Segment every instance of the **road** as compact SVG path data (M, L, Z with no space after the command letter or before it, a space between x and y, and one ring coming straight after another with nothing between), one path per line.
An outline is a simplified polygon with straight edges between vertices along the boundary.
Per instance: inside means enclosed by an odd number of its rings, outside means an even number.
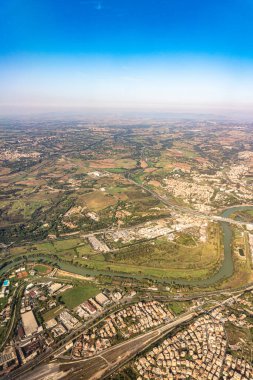
M191 215L205 220L209 220L213 222L224 222L235 225L239 226L253 226L253 224L247 222L235 220L231 218L225 218L221 216L217 215L209 215L200 211L191 209L190 207L181 206L171 202L166 196L162 196L156 193L156 192L137 182L128 176L124 177L131 183L136 186L147 192L155 198L161 202L171 210L172 209L176 210L180 212L186 213ZM111 227L102 229L84 234L81 234L79 230L77 233L83 238L86 238L90 236L94 236L106 233L114 232L120 228L115 226L116 227ZM135 230L140 227L145 226L146 223L141 223L134 226L123 228L119 229L125 231ZM166 217L159 217L155 220L166 219Z
M99 313L97 313L93 316L84 324L79 328L73 331L65 337L60 341L52 348L50 348L45 352L41 354L33 360L25 364L21 367L17 369L5 376L2 380L13 380L19 378L24 373L26 373L35 367L39 366L40 364L50 360L53 356L60 355L63 351L66 345L83 334L88 328L94 327L102 321L109 315L113 312L122 308L136 301L132 297L127 299L122 299L119 303L115 305L115 304Z
M161 196L155 192L145 186L144 185L137 182L127 176L127 180L133 184L139 187L143 190L147 192L155 198L160 201L166 206L167 206L171 209L177 210L181 212L191 214L196 217L202 218L206 220L215 221L222 221L239 226L253 226L253 224L242 221L237 221L233 219L229 218L225 218L217 215L208 215L201 212L197 210L194 210L188 207L184 207L179 205L176 205L169 200L166 196Z
M80 328L74 331L70 334L61 340L56 346L41 354L32 361L24 365L16 370L5 376L2 380L10 380L19 379L19 378L33 369L48 361L54 356L59 355L63 350L66 344L73 340L78 338L82 334L89 328L94 327L110 314L114 310L115 306L113 306L102 313L97 315L92 318L84 325ZM231 299L235 296L245 292L253 290L253 284L251 284L242 288L228 291L229 290L220 290L210 293L200 293L190 296L183 297L179 295L177 296L169 296L169 297L154 295L154 297L150 296L142 299L150 300L148 299L155 299L168 302L171 300L187 300L199 298L208 297L221 294L229 296L226 300L218 302L216 305L219 305ZM120 308L133 302L134 302L134 299L130 299L121 302L124 303L116 305L116 308ZM51 364L47 365L44 364L44 371L46 365L51 368Z
M103 234L112 233L118 231L118 230L123 231L129 231L133 230L135 231L140 228L146 226L147 222L143 222L141 223L133 225L135 226L123 227L116 226L114 227L109 227L102 229L97 230L92 232L89 232L85 234L81 234L80 237L83 238L87 238L91 236L94 236ZM163 217L159 216L157 218L152 220L152 221L167 220L165 219L171 220L171 217L161 216Z
M8 325L4 340L1 344L0 346L0 350L4 347L8 340L15 326L15 321L17 321L17 316L20 311L18 306L20 306L18 303L18 301L24 289L24 285L22 285L17 289L15 289L13 297L13 301L14 305L13 307L11 319Z
M156 342L173 329L191 320L199 314L194 311L192 311L178 317L172 321L168 322L161 326L140 336L136 337L112 347L91 358L78 360L74 360L63 362L52 362L49 364L43 364L35 369L18 377L19 380L42 380L46 378L51 379L56 379L56 373L58 379L70 380L75 380L79 379L86 380L98 380L108 372L112 371L127 360L131 359L138 353L142 351L152 344Z
M115 370L133 357L151 344L154 343L174 328L188 322L195 317L203 313L208 312L218 306L224 305L242 294L253 289L253 284L240 290L225 291L229 298L224 300L215 302L212 306L204 310L200 307L196 307L188 312L163 325L156 328L142 335L119 344L110 348L91 358L78 360L64 361L60 358L56 363L55 358L50 364L45 363L58 355L69 341L75 339L83 333L88 327L88 325L79 330L75 331L60 342L57 347L46 352L37 357L34 361L23 366L2 378L2 380L15 380L13 379L27 380L60 379L100 379L103 374ZM93 324L93 327L108 315L108 309L101 320L100 319ZM100 377L96 377L98 371Z
M51 349L41 355L32 362L24 366L3 378L6 379L14 379L23 377L23 373L27 373L29 371L34 367L41 366L39 365L52 357L52 354L57 354L57 352L61 352L62 348L70 341L82 334L83 332L88 327L86 324L85 329L83 325L80 330L75 331L67 337L59 344L57 348L53 350ZM128 180L132 182L136 185L140 187L144 190L150 193L165 204L175 209L179 208L181 211L185 211L202 217L206 219L209 217L191 209L173 205L167 200L144 186L137 183L130 179ZM103 363L102 367L104 367L106 362L105 357L101 355L99 356ZM225 218L227 223L228 222L234 223L235 221L233 219ZM108 231L108 229L97 231L94 234ZM217 221L219 216L209 216ZM49 364L48 367L52 372L53 364ZM16 304L14 307L14 317L16 314ZM205 293L201 295L203 296L209 295ZM220 293L222 291L217 291L216 294ZM92 364L94 359L92 357L91 362ZM16 318L12 318L12 326L14 319ZM93 319L89 321L89 325L93 320ZM105 314L108 315L108 309ZM129 344L129 341L123 344ZM45 370L45 366L44 364L43 370ZM57 364L58 368L59 371L59 364ZM246 224L242 223L238 222L241 224ZM115 229L110 229L111 231ZM93 365L90 366L93 367Z

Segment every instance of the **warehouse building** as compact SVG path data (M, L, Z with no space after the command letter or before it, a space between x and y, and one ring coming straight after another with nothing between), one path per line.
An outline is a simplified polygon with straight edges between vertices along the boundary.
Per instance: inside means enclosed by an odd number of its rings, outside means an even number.
M24 328L25 334L27 337L30 336L38 331L38 326L37 322L35 318L32 310L31 310L21 314L21 315L23 327Z
M110 301L103 293L99 293L95 298L95 299L101 306L105 306L110 303Z

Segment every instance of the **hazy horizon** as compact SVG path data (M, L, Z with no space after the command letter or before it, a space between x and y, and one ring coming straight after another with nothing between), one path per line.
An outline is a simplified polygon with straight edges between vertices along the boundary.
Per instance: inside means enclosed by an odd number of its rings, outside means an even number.
M120 109L108 108L104 109L100 108L56 108L51 109L45 108L29 108L15 109L12 107L5 110L0 110L0 121L9 120L22 121L41 122L48 122L57 120L60 121L70 121L110 123L119 121L127 124L129 122L147 123L153 121L162 122L169 121L185 121L189 120L202 121L229 122L233 123L242 122L253 123L253 111L219 110L213 110L196 111L184 110L180 107L179 111L157 110L137 109Z

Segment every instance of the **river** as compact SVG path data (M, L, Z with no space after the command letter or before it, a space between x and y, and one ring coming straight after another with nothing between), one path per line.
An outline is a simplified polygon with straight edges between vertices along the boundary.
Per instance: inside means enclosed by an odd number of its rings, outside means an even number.
M99 270L95 270L77 266L73 264L54 259L53 262L59 266L63 270L86 276L103 275L118 277L130 278L139 280L148 279L155 280L160 283L166 283L170 284L173 280L173 283L182 285L199 286L203 287L213 285L227 278L231 277L234 271L234 266L231 247L232 239L232 231L228 222L219 222L221 225L223 233L224 259L218 271L208 278L199 280L186 280L180 279L160 278L145 275L120 272L105 271ZM235 206L225 210L220 216L229 218L230 215L237 211L244 211L253 210L253 206ZM0 270L0 275L4 275L7 271L17 264L20 264L25 261L21 259L20 262L13 262L6 266ZM29 260L37 260L46 256L29 255Z

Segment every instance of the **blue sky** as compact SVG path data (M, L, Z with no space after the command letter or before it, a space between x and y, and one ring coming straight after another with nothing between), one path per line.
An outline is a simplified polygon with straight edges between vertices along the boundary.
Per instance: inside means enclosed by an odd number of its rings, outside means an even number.
M134 0L5 0L1 0L0 9L0 85L2 90L0 96L0 107L130 107L174 108L187 107L250 108L253 102L253 0Z

